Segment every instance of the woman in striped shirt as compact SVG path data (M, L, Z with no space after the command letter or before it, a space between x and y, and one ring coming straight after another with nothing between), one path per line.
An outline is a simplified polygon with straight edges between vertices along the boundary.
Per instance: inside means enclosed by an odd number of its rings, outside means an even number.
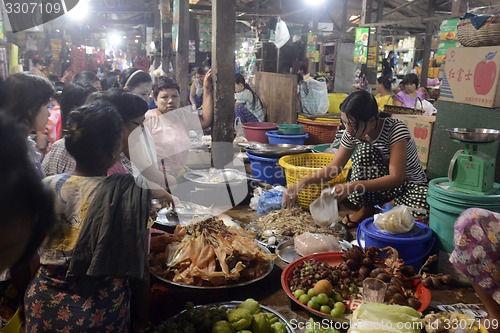
M346 129L342 138L340 147L331 163L314 175L303 179L288 188L284 200L285 207L292 204L301 188L306 185L320 184L336 177L343 169L350 158L352 159L352 168L349 182L335 185L333 192L339 203L346 199L356 206L357 210L352 214L346 216L343 222L349 227L356 227L359 222L375 213L375 205L380 205L393 200L395 204L404 204L411 207L427 209L426 197L427 193L427 178L420 164L415 143L406 125L398 119L390 118L380 118L376 100L368 91L356 91L347 97L341 105L341 119Z

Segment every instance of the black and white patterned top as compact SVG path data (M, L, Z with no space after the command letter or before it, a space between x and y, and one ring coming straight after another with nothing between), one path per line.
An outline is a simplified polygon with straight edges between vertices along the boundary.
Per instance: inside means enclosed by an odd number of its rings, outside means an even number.
M407 151L406 180L416 183L426 183L427 179L419 161L416 145L411 135L407 126L403 122L398 119L392 118L383 118L384 122L383 127L378 137L372 142L370 144L380 151L385 163L389 163L391 145L405 139L408 139ZM358 144L363 142L353 137L347 131L346 130L341 139L341 145L350 150L354 150Z

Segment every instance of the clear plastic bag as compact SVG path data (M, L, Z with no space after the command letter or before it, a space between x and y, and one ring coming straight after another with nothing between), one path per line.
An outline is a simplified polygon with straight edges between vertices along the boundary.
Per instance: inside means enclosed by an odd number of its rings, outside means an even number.
M325 82L320 82L314 79L310 78L301 82L300 87L300 98L302 113L314 115L326 114L329 108L329 103L327 86Z
M244 136L244 131L241 120L239 117L236 117L235 121L234 122L234 127L236 134L236 136Z
M286 23L282 20L278 20L276 27L275 40L274 42L277 48L280 48L287 43L290 38L289 30L288 29Z
M412 212L411 208L404 205L400 205L395 207L389 211L380 215L374 222L375 227L382 232L393 234L399 234L409 232L413 228L415 221Z
M311 203L309 207L311 214L316 225L323 227L330 227L331 225L339 220L338 209L337 201L333 194L333 188L327 188L322 191L320 196Z

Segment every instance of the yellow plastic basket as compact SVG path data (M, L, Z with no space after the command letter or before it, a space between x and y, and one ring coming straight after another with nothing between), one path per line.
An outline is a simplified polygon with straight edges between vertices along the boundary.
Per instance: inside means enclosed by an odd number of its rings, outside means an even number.
M333 154L315 153L307 153L303 154L289 155L280 157L279 164L285 171L286 181L288 187L303 178L310 176L331 162L334 156ZM352 165L350 159L346 166L338 176L327 183L320 185L312 185L306 186L299 192L298 201L302 209L309 210L309 206L320 194L324 187L338 183L344 183L347 179L348 173Z

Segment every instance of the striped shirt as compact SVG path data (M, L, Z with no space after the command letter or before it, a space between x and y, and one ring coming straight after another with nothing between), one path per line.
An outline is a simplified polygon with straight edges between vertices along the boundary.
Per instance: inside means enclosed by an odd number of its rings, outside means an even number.
M416 145L411 135L407 126L403 122L398 119L392 118L383 118L384 122L383 127L378 137L373 142L369 143L379 150L385 163L389 164L390 156L390 150L392 145L404 139L408 140L407 149L406 179L414 183L426 183L427 179L419 160ZM358 144L363 142L353 137L345 130L341 140L341 145L350 150L354 150Z

